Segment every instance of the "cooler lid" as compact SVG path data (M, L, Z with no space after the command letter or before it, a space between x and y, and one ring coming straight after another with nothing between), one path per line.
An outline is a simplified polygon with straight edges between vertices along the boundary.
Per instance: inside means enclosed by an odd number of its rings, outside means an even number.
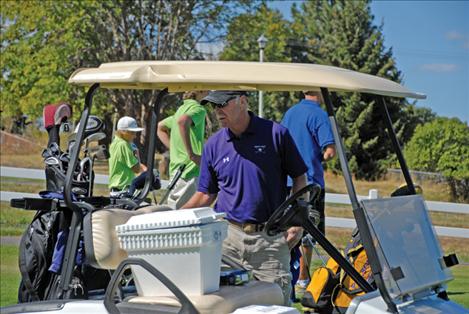
M225 216L225 213L218 213L213 210L213 208L207 207L201 208L185 209L157 212L134 216L129 219L126 224L116 226L116 232L121 233L131 231L174 228L190 226L211 223Z

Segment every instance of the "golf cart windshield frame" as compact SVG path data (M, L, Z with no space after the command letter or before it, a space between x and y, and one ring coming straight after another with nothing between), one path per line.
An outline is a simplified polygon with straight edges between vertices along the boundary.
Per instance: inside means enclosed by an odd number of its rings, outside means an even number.
M70 164L67 174L65 193L66 205L73 210L71 235L68 240L64 260L64 266L69 261L73 261L78 243L79 229L83 216L82 211L92 211L94 207L83 202L72 201L71 185L73 170L76 166L85 128L91 108L93 95L101 83L103 88L127 88L156 89L158 86L161 90L152 109L147 164L148 169L153 169L156 138L156 127L158 120L158 114L161 103L168 90L177 91L188 89L204 90L209 89L267 90L274 91L285 90L289 91L320 90L324 99L334 135L337 151L356 222L361 234L362 241L367 252L377 287L391 312L397 312L396 306L387 291L383 283L381 266L378 261L377 255L363 209L358 200L353 182L330 95L330 90L367 93L374 96L381 110L393 148L397 156L410 193L415 194L414 186L388 112L384 96L401 97L426 98L423 95L409 91L400 85L385 79L343 69L316 65L286 64L262 64L247 62L208 62L157 61L153 62L130 62L105 64L96 69L77 70L68 82L79 85L92 85L88 91L77 137L77 143L72 150ZM67 290L73 270L64 267L62 271L62 289ZM139 198L143 199L148 192L152 181L152 171L150 171ZM223 67L216 78L214 74L215 64ZM292 82L283 78L297 77L302 75L301 79ZM230 76L227 66L238 71ZM347 78L341 85L337 83L343 76ZM292 72L299 75L285 75L285 72ZM189 71L200 71L198 76ZM325 73L329 75L324 78L320 77ZM243 67L244 71L239 72L239 67ZM283 73L283 75L273 75L273 73ZM202 64L210 67L198 67ZM367 88L369 83L374 88ZM320 72L319 79L316 72ZM308 82L309 77L313 83ZM273 76L278 81L273 81Z

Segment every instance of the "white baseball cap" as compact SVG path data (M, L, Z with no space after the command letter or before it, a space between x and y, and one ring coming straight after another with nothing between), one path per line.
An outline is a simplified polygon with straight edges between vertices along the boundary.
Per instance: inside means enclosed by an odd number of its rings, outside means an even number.
M125 117L120 118L117 125L117 130L128 131L135 132L139 132L144 130L144 128L138 127L137 121L133 118L128 116L123 116Z

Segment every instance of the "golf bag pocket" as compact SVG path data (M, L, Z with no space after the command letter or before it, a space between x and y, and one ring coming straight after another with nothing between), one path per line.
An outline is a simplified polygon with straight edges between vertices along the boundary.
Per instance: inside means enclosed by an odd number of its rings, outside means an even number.
M339 284L339 266L333 259L329 259L325 267L320 267L315 270L308 285L301 301L302 306L311 308L320 313L323 312L327 313L332 311L332 299L331 299L334 288Z

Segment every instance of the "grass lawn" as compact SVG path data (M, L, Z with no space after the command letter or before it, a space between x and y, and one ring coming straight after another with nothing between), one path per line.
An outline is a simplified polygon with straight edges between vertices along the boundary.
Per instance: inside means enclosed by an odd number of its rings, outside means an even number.
M13 245L0 245L0 258L1 262L0 267L0 276L1 280L0 291L0 306L4 306L13 304L17 302L17 295L18 287L20 279L20 274L18 268L18 247Z

